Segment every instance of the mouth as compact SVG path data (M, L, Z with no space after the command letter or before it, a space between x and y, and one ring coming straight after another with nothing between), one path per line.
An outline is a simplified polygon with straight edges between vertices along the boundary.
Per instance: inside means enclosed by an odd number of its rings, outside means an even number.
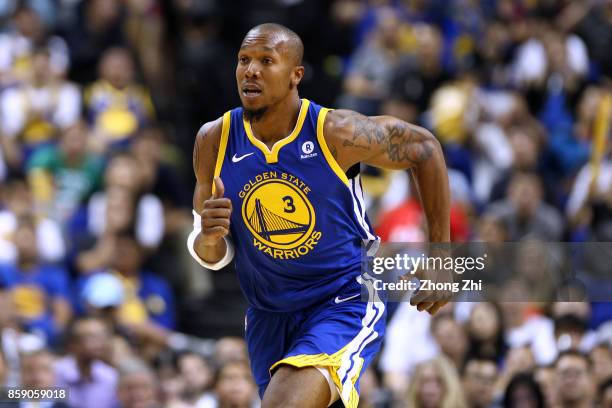
M249 98L255 98L261 95L262 94L262 90L257 84L249 83L242 86L242 93L244 97Z

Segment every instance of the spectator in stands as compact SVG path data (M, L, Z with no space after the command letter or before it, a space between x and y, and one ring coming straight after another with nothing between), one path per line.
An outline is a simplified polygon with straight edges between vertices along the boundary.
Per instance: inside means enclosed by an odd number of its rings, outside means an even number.
M412 123L423 123L421 115L428 109L433 92L451 78L442 63L443 39L438 27L423 24L414 26L412 32L416 46L414 58L406 58L394 69L391 82L390 93L391 98L383 105L383 112L397 117Z
M28 177L33 189L36 205L64 223L72 216L92 193L100 187L103 170L103 162L101 158L88 152L88 130L84 122L79 122L64 131L61 136L59 145L41 149L34 154L28 164Z
M104 223L104 228L99 235L88 232L76 237L74 243L76 250L75 267L81 274L86 274L96 270L110 267L115 257L114 253L116 246L117 235L122 232L134 229L136 221L135 208L135 198L129 189L121 187L109 187L104 194L105 205L98 214L90 212L90 217L96 217L96 222L100 222L99 217Z
M430 315L421 313L407 302L400 303L387 328L381 357L380 366L383 376L384 386L392 392L397 399L404 396L408 387L410 379L417 365L434 358L439 354L438 346L431 332L431 323L432 319ZM410 353L405 353L406 348L414 350ZM406 327L411 327L410 331L405 330ZM453 308L452 303L448 307Z
M344 84L344 93L337 103L344 108L356 110L367 115L374 115L378 113L382 102L389 94L393 72L400 59L399 39L400 29L400 21L396 11L390 8L382 8L376 11L376 26L371 38L352 55L349 69Z
M226 362L234 360L248 360L247 345L243 337L236 337L228 336L220 338L217 342L216 341L214 354L216 363L223 366Z
M504 354L505 359L499 376L495 386L496 388L495 395L500 395L504 394L513 378L520 373L531 372L535 367L535 362L533 354L530 348L527 345L510 349L507 354Z
M54 142L59 132L76 122L79 118L81 107L81 100L80 91L75 85L53 75L50 50L46 48L35 48L31 58L31 78L17 86L7 90L1 95L0 104L0 113L3 119L0 131L2 135L2 143L6 160L11 167L18 169L25 165L33 152Z
M509 140L513 155L512 166L503 173L493 187L489 199L491 201L495 201L503 199L507 190L509 182L514 172L519 171L530 171L535 172L539 170L539 163L544 141L534 130L528 127L515 127L510 128L507 136Z
M69 354L57 362L55 368L58 386L70 387L68 402L70 406L80 407L115 408L117 403L116 394L118 375L115 369L106 363L110 357L110 330L100 319L91 317L81 317L73 321L68 333L67 339Z
M561 216L556 209L543 202L543 194L541 180L536 174L524 172L514 174L509 184L506 199L489 204L487 212L500 218L508 227L509 239L513 241L519 240L527 236L538 238L544 241L557 241L561 238L563 231L563 224Z
M235 360L227 362L219 369L214 389L217 400L216 407L221 408L225 407L240 408L252 408L257 398L257 389L247 361L243 360Z
M63 39L57 36L48 36L49 29L35 8L37 2L32 0L22 0L14 2L16 6L12 16L12 29L0 35L0 88L30 80L33 66L33 50L38 47L44 47L48 49L50 61L49 70L51 75L58 78L66 73L69 63L69 51Z
M111 188L118 187L124 189L124 193L132 196L132 202L134 206L134 216L132 220L139 243L145 247L153 249L159 245L164 235L165 222L162 202L158 197L143 190L143 176L137 160L130 154L118 154L112 158L105 171L105 192L98 192L91 197L88 206L88 231L96 237L102 236L106 228L109 200L108 193Z
M111 48L104 53L100 63L99 71L100 79L88 87L85 91L85 101L86 111L89 122L93 128L93 136L96 149L103 152L113 149L119 149L128 145L138 130L152 121L155 115L153 104L148 91L143 87L136 83L134 62L129 50L124 48Z
M599 387L598 399L599 403L602 408L612 408L612 377L611 377Z
M507 387L504 395L503 404L503 408L543 408L545 407L543 394L538 384L530 373L517 373L511 380Z
M534 373L534 378L537 382L543 394L546 407L558 406L556 399L556 395L555 384L556 378L555 367L552 365L548 365L546 366L539 366L535 368Z
M60 31L67 44L70 51L71 67L69 76L82 85L93 82L96 78L96 71L102 54L110 47L125 45L126 41L123 30L124 18L120 0L92 0L78 3L72 19L68 20L60 27Z
M455 366L458 371L461 368L468 349L468 341L467 334L463 326L457 322L451 313L444 313L436 316L432 319L430 330L439 348L442 355L449 359Z
M489 408L494 405L495 393L495 385L499 373L496 361L490 358L468 357L465 361L462 374L462 383L468 405L473 408Z
M567 350L561 353L557 359L555 364L556 376L556 394L560 406L569 406L579 408L593 407L595 396L595 386L592 376L592 368L588 358L579 352Z
M163 128L156 126L151 126L141 130L136 136L132 145L131 152L138 163L142 176L143 191L151 192L163 201L165 213L173 213L191 205L192 198L181 175L181 170L184 170L180 155L172 144L167 141Z
M612 351L609 343L601 342L594 347L589 353L589 357L591 361L594 380L598 386L602 386L609 378L612 378Z
M204 357L196 353L187 352L178 356L177 363L179 375L183 382L185 387L184 398L186 402L199 407L203 407L210 406L214 401L214 397L211 391L213 386L214 378L214 372Z
M15 304L17 314L21 322L27 330L37 332L42 335L50 342L54 342L69 322L72 312L68 301L69 291L67 272L63 269L41 263L37 248L35 224L33 218L25 216L18 219L18 224L14 234L14 243L17 250L17 261L13 264L7 264L0 266L0 286L9 292Z
M17 250L11 239L17 228L19 217L37 214L31 191L27 183L21 179L12 179L0 186L1 195L0 204L0 263L14 263L17 259ZM36 229L36 245L41 262L50 263L62 262L66 254L66 247L60 224L55 220L45 216L37 215L33 217Z
M486 302L477 304L472 308L467 325L469 344L468 355L488 358L499 359L504 356L507 349L504 337L504 327L501 310L497 304Z
M419 364L416 369L410 383L405 403L405 407L432 408L462 408L467 407L467 405L457 372L453 365L443 357L438 358Z
M121 232L116 237L113 252L114 256L108 272L118 277L122 284L123 294L121 301L117 308L116 323L123 327L137 336L147 337L152 332L157 332L157 327L168 329L173 329L175 325L175 312L174 297L170 288L163 279L141 269L144 258L143 250L134 237L130 232ZM87 282L94 276L85 276L80 278L77 284L78 292L82 294ZM80 310L85 309L81 299Z
M160 397L158 389L158 381L156 375L146 363L140 360L129 360L122 363L119 367L119 382L117 394L120 408L161 408Z
M24 354L21 357L21 386L33 389L48 389L56 386L56 376L54 370L54 366L55 358L53 354L45 349ZM68 404L63 401L51 401L48 406L50 408L68 408ZM18 406L23 408L23 405Z

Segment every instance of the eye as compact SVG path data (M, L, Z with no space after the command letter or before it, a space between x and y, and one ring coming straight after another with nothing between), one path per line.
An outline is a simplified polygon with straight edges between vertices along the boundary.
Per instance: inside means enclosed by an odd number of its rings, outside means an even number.
M267 57L263 59L263 63L267 65L273 63L273 60L271 58Z
M244 64L248 63L248 58L245 56L240 56L239 58L239 62L242 64Z

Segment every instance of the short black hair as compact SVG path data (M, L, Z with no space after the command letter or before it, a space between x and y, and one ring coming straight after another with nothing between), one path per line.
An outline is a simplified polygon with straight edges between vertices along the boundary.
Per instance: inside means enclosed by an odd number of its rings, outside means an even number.
M610 376L599 385L598 390L598 395L600 400L602 399L607 389L612 388L612 376Z
M493 364L499 370L498 361L494 357L490 356L481 355L473 354L468 354L463 361L460 373L463 377L465 375L468 365L472 362L485 362Z
M561 351L558 355L555 361L554 366L556 367L562 358L567 357L576 357L582 359L586 363L589 370L591 369L592 365L592 363L589 357L583 353L579 351L572 349L566 349L568 350Z
M536 407L544 408L545 402L543 393L539 385L535 380L531 372L521 372L514 375L508 384L504 393L502 407L511 407L515 406L513 402L513 394L518 387L527 387L536 401Z

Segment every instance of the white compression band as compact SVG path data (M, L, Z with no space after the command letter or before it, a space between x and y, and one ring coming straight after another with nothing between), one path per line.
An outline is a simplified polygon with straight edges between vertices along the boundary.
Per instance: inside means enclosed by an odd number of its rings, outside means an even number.
M226 244L226 251L224 256L216 263L210 263L203 260L195 251L194 244L197 236L201 231L201 218L199 214L192 210L194 218L194 223L192 232L189 235L187 241L187 247L190 254L201 266L211 270L218 270L224 267L232 261L235 253L231 240L227 237L223 237Z
M328 367L318 366L314 366L323 376L326 380L330 388L330 400L328 404L328 407L332 405L335 402L340 399L339 392L331 377Z

